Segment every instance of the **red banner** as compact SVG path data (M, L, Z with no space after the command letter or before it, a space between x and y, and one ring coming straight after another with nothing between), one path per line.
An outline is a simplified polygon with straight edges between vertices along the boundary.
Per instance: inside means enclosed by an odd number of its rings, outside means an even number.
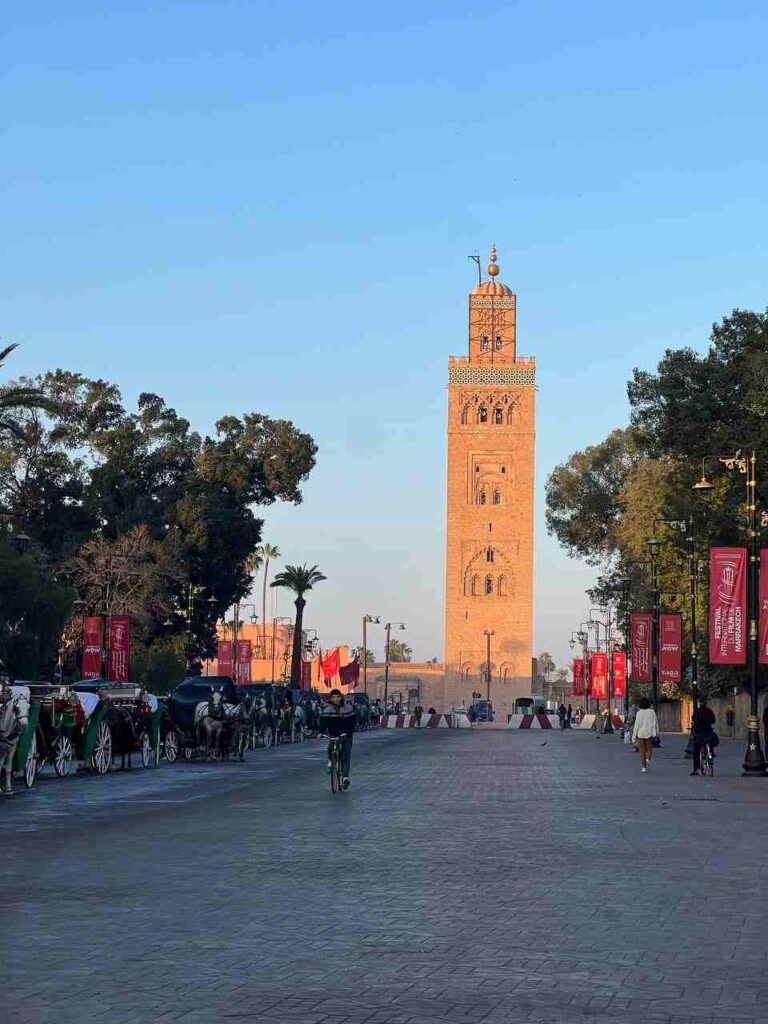
M572 696L583 696L585 693L584 658L573 658L573 683Z
M81 673L84 680L100 678L102 674L104 627L103 619L99 616L85 617L83 621L84 639Z
M631 653L631 673L630 678L636 683L648 683L652 681L652 613L641 612L632 614L630 618Z
M614 651L612 655L612 691L614 699L623 699L626 694L626 666L627 662L625 653L620 651Z
M760 664L768 664L768 549L762 549L760 553L759 600L759 628L758 633L759 639L758 660Z
M720 548L712 547L710 553L709 654L711 664L746 664L746 628L747 619L746 606L746 580L747 548Z
M250 684L251 680L252 640L237 640L237 647L236 675L235 682L239 685L246 685Z
M109 620L109 669L108 680L118 682L127 682L129 678L131 632L131 622L129 616L111 616Z
M596 651L591 654L590 679L590 696L595 699L606 699L608 695L607 678L607 653Z
M354 690L358 685L360 673L360 665L359 658L356 657L351 663L339 669L340 682L342 686L347 686L349 690Z
M233 673L233 641L229 640L219 640L217 651L217 674L221 676L227 676L232 677Z
M672 684L680 683L682 676L682 615L674 613L664 613L659 616L659 678L663 683Z
M326 680L331 679L339 672L340 666L340 658L339 649L336 648L325 656L322 660L322 671L323 675Z

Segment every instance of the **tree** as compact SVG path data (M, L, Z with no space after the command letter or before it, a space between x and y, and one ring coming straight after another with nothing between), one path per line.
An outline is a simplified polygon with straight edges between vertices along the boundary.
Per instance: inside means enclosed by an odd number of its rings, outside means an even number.
M389 643L389 663L410 663L412 659L412 649L403 641L396 639L391 639Z
M366 648L365 654L365 658L363 661L363 649L361 645L352 649L352 657L360 659L360 663L369 666L375 663L375 658L373 653L370 649Z
M0 390L0 433L19 436L20 428L14 414L41 409L52 409L52 404L49 398L40 388L23 383L8 385ZM0 369L4 366L6 359L19 345L11 344L0 351Z
M262 607L262 636L264 657L266 657L267 644L266 637L267 614L266 613L266 600L270 563L275 561L281 555L278 547L267 542L263 542L256 550L257 556L263 564Z
M554 660L549 652L542 652L537 658L538 673L547 681L549 674L555 671L556 666Z
M290 679L292 688L299 688L301 680L302 638L303 615L306 602L304 595L318 583L327 579L319 570L316 565L308 568L306 564L302 566L286 565L285 569L276 575L270 587L284 587L293 591L296 595L295 603L296 612L293 630L293 643Z

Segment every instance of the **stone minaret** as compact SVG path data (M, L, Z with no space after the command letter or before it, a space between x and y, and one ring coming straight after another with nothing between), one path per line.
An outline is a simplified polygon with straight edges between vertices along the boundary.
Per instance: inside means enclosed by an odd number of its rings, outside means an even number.
M473 692L486 697L486 630L492 630L490 695L499 721L511 712L515 697L531 693L533 577L533 505L535 410L535 359L516 356L516 297L508 286L498 281L497 251L492 246L488 271L490 280L480 283L469 296L469 357L449 357L445 662L445 703L458 704L470 700Z

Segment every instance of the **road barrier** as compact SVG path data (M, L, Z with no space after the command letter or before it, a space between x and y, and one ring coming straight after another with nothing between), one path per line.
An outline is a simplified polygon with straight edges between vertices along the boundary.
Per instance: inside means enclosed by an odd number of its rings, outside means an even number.
M543 714L533 715L512 714L509 719L507 728L514 729L548 729L559 728L559 719L557 715L547 715Z
M380 729L411 728L470 728L470 723L468 718L465 714L455 713L448 714L444 713L437 713L432 715L423 715L419 724L415 715L409 714L387 715L381 716L379 725Z

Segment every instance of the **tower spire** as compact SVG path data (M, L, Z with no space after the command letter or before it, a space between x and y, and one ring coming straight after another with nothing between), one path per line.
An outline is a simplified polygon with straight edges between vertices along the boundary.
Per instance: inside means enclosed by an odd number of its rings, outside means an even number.
M497 265L497 256L496 247L495 244L490 247L490 262L487 271L490 277L494 278L498 275L500 271Z

